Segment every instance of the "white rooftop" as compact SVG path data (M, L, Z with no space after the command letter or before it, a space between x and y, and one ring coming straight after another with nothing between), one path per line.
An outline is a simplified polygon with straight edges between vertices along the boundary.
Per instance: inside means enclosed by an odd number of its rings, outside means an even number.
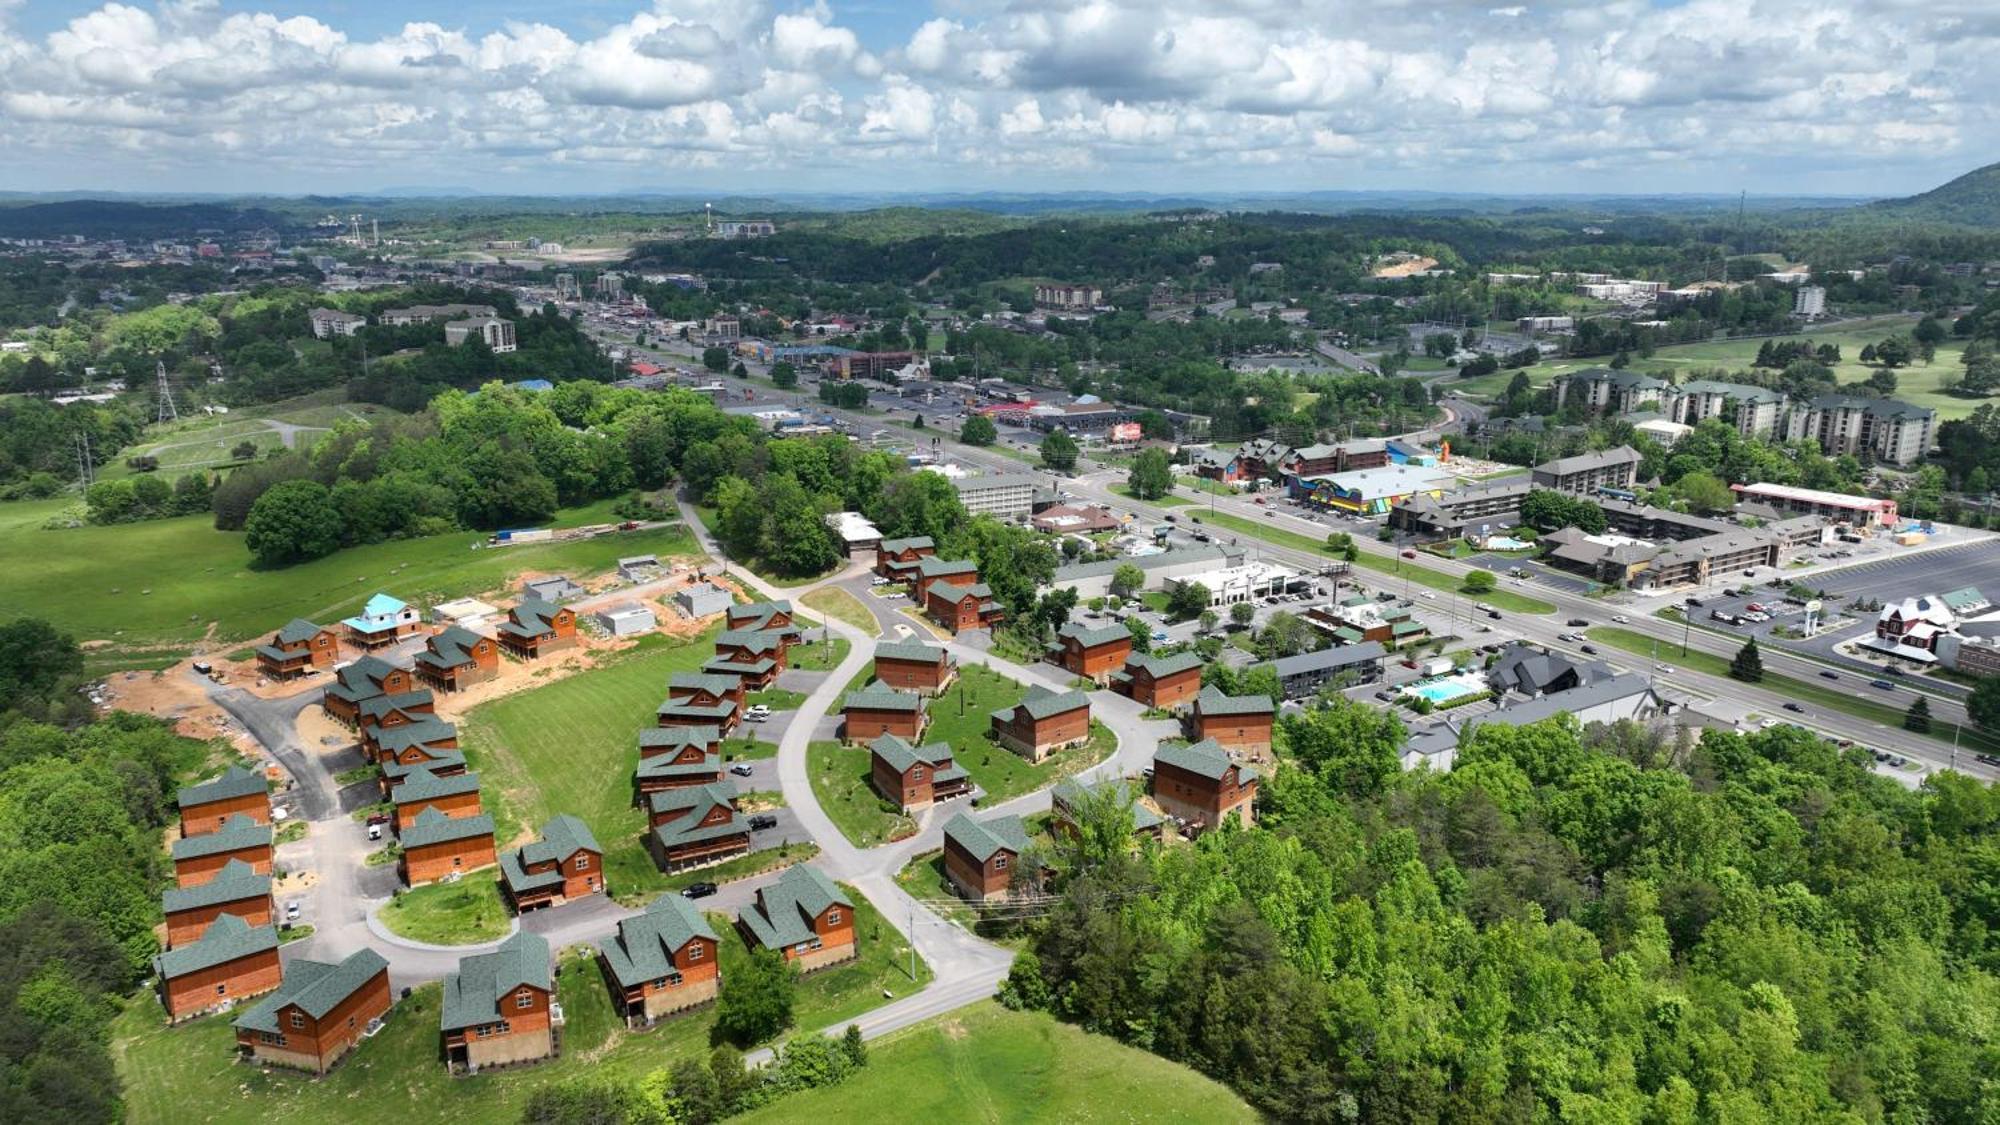
M880 540L882 536L878 528L860 513L844 511L830 514L826 518L827 525L847 543L864 543Z

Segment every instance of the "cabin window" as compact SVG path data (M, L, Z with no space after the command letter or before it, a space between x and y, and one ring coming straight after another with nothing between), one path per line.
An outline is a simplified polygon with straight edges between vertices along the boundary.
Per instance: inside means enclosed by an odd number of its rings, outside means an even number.
M912 776L913 781L921 783L924 779L924 771L923 767L919 766L913 769Z
M583 853L579 853L576 857L575 862L575 868L580 871L590 868L590 855Z
M454 856L452 860L453 867L457 867L462 865L462 857Z
M836 908L828 911L826 922L830 926L836 926L841 924L842 917L840 911Z
M300 1012L295 1011L290 1013L289 1020L290 1026L295 1029L303 1029L305 1026L305 1016Z
M993 865L996 870L1003 870L1007 868L1008 864L1008 857L1004 854L999 854L994 857Z
M516 995L515 1004L517 1009L527 1009L532 1007L534 1003L534 995L531 990L524 989Z
M286 1036L280 1033L260 1032L259 1037L264 1044L281 1047L286 1046Z
M704 947L698 943L694 943L689 946L688 955L688 961L698 961L702 959L704 955Z
M227 991L227 982L216 985L216 995L225 995Z

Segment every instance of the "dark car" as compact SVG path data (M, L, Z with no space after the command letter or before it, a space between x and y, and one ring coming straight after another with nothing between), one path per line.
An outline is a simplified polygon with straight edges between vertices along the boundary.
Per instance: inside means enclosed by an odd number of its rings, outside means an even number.
M1593 645L1585 644L1581 646L1580 651L1586 655L1597 655L1598 650Z
M1886 680L1878 679L1870 681L1872 687L1885 690L1894 690L1894 685Z
M1502 616L1501 612L1497 610L1489 610L1486 615L1493 620L1501 620Z
M765 813L753 815L748 818L749 827L753 831L765 830L777 827L778 819L774 814Z
M1792 702L1788 702L1782 705L1785 710L1796 713L1804 713L1804 708L1799 704Z
M1689 606L1698 608L1703 607L1705 603L1699 598L1691 596L1685 599L1685 604Z
M1978 761L1989 766L2000 767L2000 756L1988 754L1979 754L1974 756Z
M696 899L714 895L717 891L717 885L712 882L696 882L683 889L681 893L685 898Z
M1589 623L1587 619L1577 618L1572 618L1567 621L1566 625L1573 628L1580 627L1586 627Z
M1838 680L1838 676L1835 672L1828 670L1824 670L1819 673L1821 678L1832 680Z

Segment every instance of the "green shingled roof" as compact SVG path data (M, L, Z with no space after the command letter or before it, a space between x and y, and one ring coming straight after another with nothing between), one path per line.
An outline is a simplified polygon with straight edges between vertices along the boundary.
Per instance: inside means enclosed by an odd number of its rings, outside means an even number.
M642 759L635 770L635 778L639 780L684 777L716 777L722 772L721 753L712 751L705 754L701 761L684 763L676 761L674 754L664 754Z
M1129 808L1133 819L1134 831L1147 831L1161 824L1164 817L1144 803L1137 788L1123 779L1111 778L1086 787L1071 777L1057 783L1052 796L1053 803L1059 812L1080 802L1086 795L1094 796L1108 790L1117 794L1117 798Z
M428 764L412 767L404 781L394 790L394 802L401 804L480 792L480 776L476 771L441 777Z
M172 858L177 861L230 852L260 845L272 845L273 829L270 824L257 822L243 814L234 814L222 822L218 831L203 835L176 840L172 847Z
M1224 748L1211 738L1189 745L1164 745L1156 748L1155 763L1165 764L1213 780L1221 779L1234 763Z
M496 1022L506 1017L500 1003L524 984L547 992L552 990L549 943L543 937L524 930L509 936L494 952L462 958L458 971L447 975L444 983L441 1010L441 1030L450 1031Z
M322 631L322 627L302 618L294 618L277 631L276 638L281 644L296 644L308 642Z
M898 691L876 681L864 690L848 694L843 701L843 710L858 708L888 711L922 712L924 698L914 693Z
M879 547L884 553L893 554L912 549L935 549L936 544L933 538L928 536L911 537L882 540Z
M563 611L556 604L537 598L527 598L518 603L511 611L510 619L499 624L498 630L509 635L526 638L540 637L555 632L554 620Z
M559 862L582 850L601 855L602 849L585 823L574 815L562 814L552 819L542 830L541 839L524 846L518 852L526 863Z
M977 574L978 564L971 560L944 560L931 555L918 560L917 568L920 577L931 578L952 576L969 573Z
M1274 714L1277 708L1269 696L1260 695L1230 696L1213 687L1202 689L1197 698L1197 715L1241 715Z
M223 914L208 925L201 939L193 943L160 953L153 960L154 970L164 979L170 980L266 951L275 951L278 945L277 933L272 926L252 927L237 915Z
M924 644L920 642L892 642L884 641L877 644L875 654L877 661L888 659L937 664L946 652L943 648Z
M951 763L954 752L948 743L940 742L914 748L905 740L893 734L883 734L868 744L872 754L881 758L899 774L920 763L936 766Z
M362 949L337 964L297 958L286 965L280 987L234 1021L233 1026L239 1029L277 1034L283 1031L278 1022L278 1014L284 1008L295 1005L316 1020L323 1018L388 967L382 956L371 949Z
M270 895L272 881L270 876L257 874L250 864L232 858L213 879L197 886L170 888L162 893L162 913L170 914Z
M404 849L483 836L492 836L495 830L492 816L484 814L460 818L451 817L432 806L422 811L400 836Z
M1087 708L1089 704L1088 698L1081 692L1073 690L1057 692L1038 685L1031 685L1022 703L1014 707L999 709L992 713L994 718L1004 721L1011 719L1017 708L1024 709L1029 716L1038 721L1081 708Z
M453 625L428 638L425 649L414 657L415 663L438 669L451 669L476 663L471 650L486 638L461 626Z
M178 794L178 806L183 808L256 794L268 794L269 788L265 779L256 772L240 766L232 766L220 777L214 780L181 789Z
M725 699L715 704L700 704L670 700L662 703L656 711L657 717L681 724L706 724L717 723L732 716L737 709L734 700Z
M1404 621L1392 625L1391 630L1393 636L1404 636L1425 631L1425 626L1418 622L1412 621Z
M399 786L419 774L426 773L444 774L466 765L465 754L456 750L434 753L424 760L407 765L393 758L384 759L380 767L384 776Z
M371 655L365 655L335 670L336 681L325 689L326 695L353 703L382 693L381 682L397 669L386 661Z
M718 936L698 909L680 894L659 895L641 914L620 920L617 936L601 946L605 962L621 986L631 987L676 973L670 957L697 937L719 942Z
M456 738L455 724L432 718L424 718L404 725L380 730L375 736L377 745L390 754L399 754L404 751L415 747L430 748L440 742Z
M720 729L713 724L689 724L675 726L642 728L638 735L638 745L642 750L664 748L670 750L676 750L692 745L707 747L715 745L720 740Z
M759 629L731 629L718 634L714 640L718 650L727 647L741 647L755 653L774 652L783 646L787 636L786 631Z
M1086 648L1119 642L1130 644L1133 638L1130 631L1125 625L1112 625L1093 627L1071 621L1056 632L1057 639L1073 639Z
M944 825L945 840L956 844L982 863L1003 849L1018 856L1028 845L1026 828L1020 817L1011 815L994 817L984 822L975 821L965 813L959 813Z
M702 666L703 671L719 674L730 674L754 678L765 675L775 667L775 661L768 657L761 658L753 662L744 662L732 661L718 656L706 661Z
M412 714L419 713L418 709L434 702L434 695L427 688L391 695L379 694L358 702L358 713L362 716L379 719L391 712L398 711Z
M670 677L668 687L670 695L676 690L698 691L718 696L733 694L741 684L740 676L699 672L681 672Z
M1134 670L1144 669L1156 680L1191 669L1202 667L1204 662L1199 655L1191 651L1184 651L1173 655L1161 656L1135 652L1127 657L1125 668Z
M777 882L760 890L757 905L741 912L739 919L763 947L777 949L813 940L810 921L835 904L852 909L853 903L830 879L818 870L802 863L786 870Z

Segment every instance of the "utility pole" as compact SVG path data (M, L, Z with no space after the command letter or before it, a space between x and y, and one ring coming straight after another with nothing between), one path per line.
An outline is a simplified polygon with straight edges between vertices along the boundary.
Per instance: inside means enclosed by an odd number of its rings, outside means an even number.
M79 479L82 486L87 489L94 481L94 467L90 450L88 433L80 431L75 435L79 467Z
M157 422L177 421L179 416L163 361L157 361L156 374Z

